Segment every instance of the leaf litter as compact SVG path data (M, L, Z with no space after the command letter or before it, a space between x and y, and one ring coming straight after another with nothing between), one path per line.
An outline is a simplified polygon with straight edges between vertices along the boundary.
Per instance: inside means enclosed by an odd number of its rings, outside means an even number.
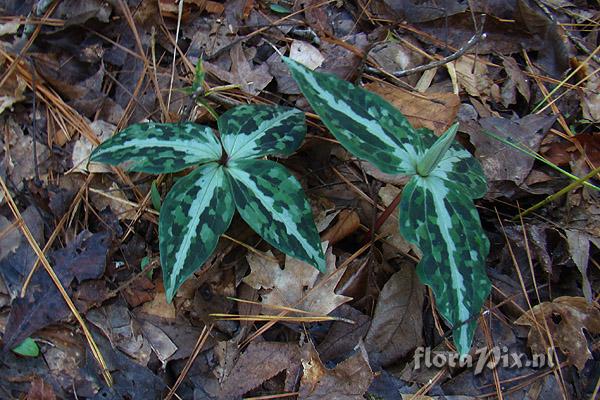
M0 119L0 175L11 193L0 193L0 293L2 345L2 392L15 398L163 398L181 375L184 379L176 390L179 398L230 399L257 396L340 399L429 397L591 398L598 393L593 367L598 363L599 222L598 192L591 187L578 187L519 221L518 211L535 204L573 181L551 166L485 135L484 130L519 144L574 175L583 176L598 166L599 108L596 6L564 2L416 2L412 1L278 2L237 0L184 2L181 22L176 1L144 2L8 2L2 10L0 57ZM297 260L283 258L240 221L234 223L212 257L183 287L172 304L166 303L158 259L157 217L149 198L154 178L86 163L90 152L97 144L128 125L144 121L192 121L217 127L209 114L181 92L192 83L194 66L203 57L207 87L232 85L204 98L219 115L236 104L269 103L298 107L308 112L309 132L303 148L284 160L308 192L327 253L327 273L321 274ZM450 328L439 318L433 297L415 276L415 261L421 256L398 234L397 209L378 222L407 183L350 156L330 137L299 92L278 52L321 72L331 72L383 96L405 114L414 127L426 127L440 134L458 118L460 142L482 162L491 190L476 205L492 247L486 268L495 288L483 311L472 356L482 360L478 348L504 346L528 360L549 348L561 367L513 368L502 365L476 376L471 368L414 369L417 348L424 345L448 354ZM107 387L80 330L44 269L38 266L22 296L21 290L38 258L19 228L24 223L47 258L88 324L112 374L114 385ZM20 357L9 350L30 337L39 347L39 357ZM158 178L155 185L162 197L182 174ZM487 37L460 55L460 50L482 24ZM442 64L398 79L390 75L440 60ZM8 194L17 202L24 221L17 221L5 202ZM197 340L207 326L213 326L201 349L196 350ZM285 311L293 320L276 322L285 306L304 312ZM241 315L242 321L222 319L211 314ZM306 316L332 317L303 323Z

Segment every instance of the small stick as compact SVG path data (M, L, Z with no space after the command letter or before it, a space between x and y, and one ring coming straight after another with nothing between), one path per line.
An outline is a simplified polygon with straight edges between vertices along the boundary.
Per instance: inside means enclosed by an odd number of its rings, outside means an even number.
M480 27L477 33L470 38L465 44L454 53L449 56L437 61L434 61L428 64L423 65L405 70L393 72L390 74L398 78L403 77L428 70L442 66L457 59L466 53L470 49L476 45L479 41L485 39L486 35ZM366 66L365 71L379 75L384 75L380 69Z

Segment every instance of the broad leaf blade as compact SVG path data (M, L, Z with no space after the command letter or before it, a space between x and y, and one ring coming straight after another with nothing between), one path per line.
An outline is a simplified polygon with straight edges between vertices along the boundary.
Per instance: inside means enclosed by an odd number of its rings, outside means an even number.
M468 354L477 322L477 317L485 299L489 294L491 285L485 272L485 260L489 251L489 242L481 226L478 214L470 197L461 191L461 185L431 175L425 178L415 175L404 188L400 207L400 232L408 241L417 245L423 254L417 269L420 280L431 287L435 295L437 307L445 318L453 327L454 341L461 354Z
M167 300L171 301L176 291L191 274L200 267L212 253L217 245L219 237L229 227L235 208L228 184L222 167L216 163L210 163L200 167L178 181L173 187L165 199L161 208L159 224L160 254L165 289Z
M468 195L471 199L475 199L483 197L487 191L487 185L486 178L481 165L478 160L474 157L455 140L446 152L442 159L429 175L434 176L451 182L457 185L463 194ZM430 130L426 128L418 129L418 133L424 145L429 148L436 142L437 136Z
M222 153L221 147L211 128L191 123L168 124L149 122L147 123L135 124L128 127L100 145L94 150L90 158L91 161L104 163L112 165L122 165L125 169L138 172L155 173L170 173L179 171L191 166L205 162L219 160Z
M296 109L278 106L254 105L244 105L230 109L217 120L223 146L228 156L231 160L240 159L258 158L267 155L289 155L297 149L305 137L306 129L304 114Z
M419 152L425 151L419 137L408 121L396 108L379 96L340 79L333 75L315 72L288 58L284 57L295 81L315 112L320 116L324 124L346 149L356 156L368 160L384 173L414 175Z
M239 160L229 164L227 170L237 208L243 219L264 239L274 247L291 256L311 264L321 271L325 272L325 260L322 250L318 233L314 223L311 208L298 181L282 166L272 161L266 160Z

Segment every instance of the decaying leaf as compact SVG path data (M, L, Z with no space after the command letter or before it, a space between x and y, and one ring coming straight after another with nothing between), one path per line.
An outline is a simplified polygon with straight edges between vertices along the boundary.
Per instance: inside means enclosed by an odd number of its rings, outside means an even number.
M583 231L570 229L566 229L565 233L567 237L567 241L572 260L580 271L582 278L582 290L587 301L591 303L593 300L592 288L587 273L589 259L590 241L594 239L592 236Z
M365 346L370 356L373 361L385 366L405 356L409 352L423 343L422 330L423 326L422 311L425 292L425 287L420 283L415 271L415 266L405 263L400 270L394 274L384 286L380 294L371 325L365 339Z
M493 181L511 181L520 186L529 174L534 163L535 159L516 150L493 138L481 133L471 135L471 140L475 147L475 155L480 159L487 178L492 184L491 194L494 194ZM481 118L480 123L482 128L496 135L524 146L533 151L537 151L543 138L555 120L555 116L529 115L520 119L512 120L496 117Z
M39 267L34 274L25 297L17 297L13 302L3 339L5 347L10 348L36 331L69 315L69 311L62 297L44 269ZM84 230L77 238L64 249L57 250L49 254L49 258L59 279L66 290L70 291L70 285L75 279L79 282L100 277L104 273L110 238L107 232L93 234Z
M218 393L215 393L218 398L225 399L238 398L249 391L278 374L282 371L287 370L287 379L293 386L293 381L300 366L300 349L295 343L271 342L251 342L243 354L238 358L230 372L223 381Z
M360 226L360 218L357 211L345 209L340 212L337 219L337 222L323 233L321 240L329 242L332 245L342 240L356 231Z
M51 385L47 384L41 377L35 376L31 383L31 387L27 395L27 400L56 400L56 395Z
M600 334L600 308L594 303L588 303L583 297L575 297L564 296L556 298L553 302L544 302L534 307L516 320L514 324L531 326L528 338L528 344L534 353L541 354L546 354L550 345L544 323L545 318L548 329L548 333L552 336L554 343L567 357L568 361L574 364L580 371L584 368L586 361L592 357L583 330L585 329L592 334ZM557 317L561 322L554 322ZM537 321L539 327L535 326Z
M486 65L482 60L471 55L465 55L453 62L454 64L459 85L471 96L484 99L482 100L489 98L492 94L492 88L494 84L490 77L488 75L488 69Z
M299 394L300 398L314 400L318 399L355 400L363 399L363 395L367 390L373 378L373 373L369 364L368 357L363 345L359 344L356 354L340 363L333 369L329 369L324 366L312 343L308 343L303 349L302 363L303 369L303 375L301 380Z
M308 43L298 40L294 40L291 45L290 52L290 58L300 63L313 70L321 66L321 65L325 59L319 50L315 47Z
M351 300L348 296L336 295L334 291L345 270L335 268L335 257L329 248L326 253L327 271L319 277L319 272L304 262L287 257L285 269L281 269L271 253L267 253L268 258L250 254L246 256L252 272L243 281L255 289L268 289L266 293L262 294L262 302L266 304L291 307L318 314L326 315L341 305Z
M411 93L404 89L386 83L373 82L365 86L365 88L378 94L391 103L403 114L404 114L414 128L427 128L439 135L448 129L456 119L460 104L459 96L452 93L433 93L429 94Z
M268 64L264 63L257 67L254 67L251 60L248 60L240 42L231 49L230 53L232 61L231 70L226 71L219 67L208 62L204 63L205 67L208 72L212 73L220 79L228 83L240 85L243 90L251 95L255 95L261 92L271 81L273 77L269 72Z

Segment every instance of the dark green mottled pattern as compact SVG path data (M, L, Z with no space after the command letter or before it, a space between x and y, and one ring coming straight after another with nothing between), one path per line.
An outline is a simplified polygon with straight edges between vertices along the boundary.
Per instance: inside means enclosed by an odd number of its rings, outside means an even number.
M482 198L487 191L487 182L481 164L466 150L459 143L455 141L451 146L436 168L432 172L429 176L436 176L442 179L447 180L461 186L461 191L473 199ZM435 134L430 130L422 127L418 132L426 149L434 143L437 138Z
M222 152L221 146L211 128L191 123L168 124L150 122L131 125L97 147L91 155L89 160L114 165L120 165L127 170L150 173L170 173L179 171L193 165L220 159Z
M491 287L485 271L485 259L489 251L489 242L481 226L478 214L470 197L462 193L461 185L432 176L424 178L417 175L412 177L403 192L400 207L400 231L405 238L419 247L423 255L418 267L418 273L421 281L431 287L435 295L437 308L453 328L454 340L461 355L468 353L477 322L477 317Z
M320 239L315 226L311 209L300 184L284 167L272 161L266 160L238 160L229 164L227 170L236 206L243 219L264 239L270 244L285 253L293 257L304 261L314 266L321 271L325 272L325 260L320 243Z
M379 96L340 79L333 75L315 72L288 58L284 57L293 77L304 95L314 110L321 118L323 122L340 143L355 156L368 160L384 173L409 175L415 173L417 155L423 148L419 138L408 121L396 108Z
M218 119L219 130L224 148L230 159L241 159L256 158L268 155L289 155L297 149L305 137L306 129L304 114L297 109L279 106L257 105L242 105L229 110Z
M170 302L177 290L190 275L201 266L212 253L217 245L220 235L224 233L229 226L235 210L233 199L224 172L223 167L216 163L209 163L198 168L185 177L178 180L165 199L161 208L159 224L160 252L164 283L167 300Z

